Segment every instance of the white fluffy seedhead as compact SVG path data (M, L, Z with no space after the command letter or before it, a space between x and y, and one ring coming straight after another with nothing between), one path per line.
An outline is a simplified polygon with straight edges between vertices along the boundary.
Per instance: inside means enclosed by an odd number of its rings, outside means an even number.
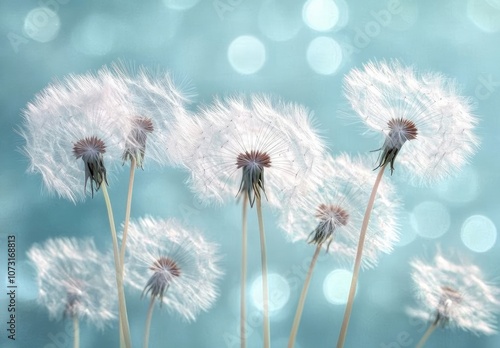
M404 66L396 61L386 62L370 62L364 65L362 69L354 69L348 73L344 81L344 92L352 108L370 130L384 133L384 140L380 149L379 166L390 164L392 171L399 166L403 167L410 181L417 184L429 183L449 176L465 165L478 148L479 140L473 131L478 121L471 111L471 100L459 95L456 82L437 73L417 73L414 68Z
M219 267L219 256L217 252L218 246L205 240L198 231L188 230L175 220L158 220L150 217L146 217L131 222L128 233L127 250L124 272L124 282L136 289L142 291L143 296L150 296L157 299L171 311L178 313L185 321L194 321L199 311L207 311L214 303L218 295L216 283L223 273Z
M190 104L194 92L183 83L177 83L170 72L159 69L153 70L142 66L138 68L128 67L123 62L114 64L109 68L104 68L99 71L100 79L118 79L126 88L127 99L132 109L132 130L127 139L127 151L124 156L124 160L128 160L132 155L136 158L137 166L142 166L145 157L160 165L171 165L175 157L173 144L177 135L172 129L179 118L186 117L187 113L186 107Z
M45 88L29 103L24 111L24 124L20 132L26 142L22 150L30 161L29 171L41 173L46 189L73 202L85 199L89 185L85 185L89 179L87 158L92 157L92 152L98 150L102 157L103 166L108 174L121 164L121 157L125 149L126 138L130 131L129 113L130 109L127 103L124 85L115 80L102 80L91 74L70 76ZM88 139L95 139L93 149L89 146L81 146ZM99 187L101 183L95 181L95 186ZM75 148L83 151L75 153ZM101 172L101 177L106 174Z
M308 241L309 243L320 244L336 258L350 265L354 263L362 222L376 174L367 165L367 160L359 158L351 159L346 153L334 158L326 156L316 168L320 182L317 189L302 195L295 196L281 214L280 227L284 230L291 241ZM400 203L391 184L383 181L379 187L366 236L362 264L364 268L374 267L377 263L381 253L390 253L398 238L397 215Z
M301 105L286 103L263 96L253 96L248 98L240 97L215 100L212 105L202 109L196 117L180 123L178 134L182 138L192 140L193 146L186 145L181 149L183 162L191 173L189 183L201 200L207 203L213 202L220 203L232 200L246 192L251 205L259 195L267 198L271 206L279 206L285 202L293 195L302 190L307 190L315 181L310 179L314 176L313 164L323 155L325 145L311 126L311 117L309 111Z
M414 259L411 263L413 280L415 288L415 296L418 302L418 307L407 309L408 315L427 321L435 322L442 327L457 328L477 334L491 335L496 333L496 319L495 314L500 311L500 289L486 282L482 272L477 266L460 262L455 263L445 258L439 251L431 262L420 259Z
M36 271L36 276L38 287L38 302L47 309L52 320L75 316L91 323L101 329L112 320L116 319L116 285L112 260L97 250L92 240L79 240L72 238L59 238L48 240L41 245L35 244L28 252L28 257Z

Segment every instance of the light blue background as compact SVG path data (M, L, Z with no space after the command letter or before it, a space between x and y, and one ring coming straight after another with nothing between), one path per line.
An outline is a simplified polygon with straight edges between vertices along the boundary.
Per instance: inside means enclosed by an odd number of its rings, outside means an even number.
M303 1L273 1L275 12L263 12L272 3L268 0L201 0L190 9L178 10L167 7L175 1L113 1L41 0L37 1L1 1L0 6L0 199L0 275L5 279L6 235L15 234L17 242L17 341L7 343L5 325L7 312L3 294L0 309L1 347L53 347L52 338L71 347L71 328L64 323L48 321L47 311L35 304L36 286L32 269L27 265L25 253L33 243L57 236L92 236L103 251L110 247L108 224L101 195L77 205L43 194L41 176L25 174L28 163L18 150L24 143L15 130L20 125L22 108L53 79L97 69L118 59L171 70L176 76L189 79L197 92L196 103L208 103L213 96L237 92L266 92L304 104L313 110L332 152L365 153L377 147L379 139L361 136L361 128L340 117L348 107L341 93L342 76L350 70L371 59L399 59L420 69L438 71L455 78L464 88L463 93L474 98L480 120L478 131L483 143L462 181L450 180L437 188L415 189L398 180L397 169L393 179L409 214L423 201L442 203L450 217L450 225L445 234L435 239L417 237L407 245L398 246L392 254L383 258L377 268L362 273L347 340L346 347L391 347L413 346L422 334L421 324L412 322L405 314L405 308L414 304L408 261L415 256L432 256L438 243L444 251L454 247L467 258L483 268L488 279L500 284L499 258L500 246L498 242L484 253L469 251L460 238L461 225L471 215L484 215L500 226L498 195L500 182L498 154L500 143L500 2L496 0L401 1L401 12L387 16L390 5L384 1L349 1L346 26L322 32L311 29L302 20ZM149 347L237 347L241 209L234 203L221 208L199 206L183 182L187 174L177 170L152 168L137 173L132 214L135 218L147 214L160 217L178 217L204 230L210 239L220 243L226 275L220 283L220 297L211 311L201 314L195 324L186 324L164 311L155 311ZM309 261L313 249L306 245L290 244L275 226L275 216L266 211L266 222L270 272L281 274L291 285L290 300L271 319L273 347L285 347L300 290L295 281L303 278L302 265ZM332 347L337 339L344 307L328 303L323 293L323 280L337 266L331 258L324 258L316 267L298 336L299 347ZM266 62L256 74L242 75L233 69L227 58L228 45L240 35L253 35L262 42L266 51ZM335 74L319 75L308 64L306 53L309 43L320 35L332 38L343 46L342 62ZM60 20L59 32L53 40L41 43L29 37L23 28L28 12L42 4L51 8ZM461 331L437 330L429 340L427 347L500 347L500 336L478 337ZM112 328L102 333L85 323L81 325L82 347L116 347L118 336L116 322ZM133 339L137 347L141 342L147 305L135 291L127 292ZM118 222L124 209L128 172L124 169L110 189ZM250 222L250 284L260 273L257 226ZM249 299L249 347L261 347L261 317ZM287 41L274 41L265 34L278 27L296 31ZM402 223L404 239L415 233L407 218ZM41 32L48 29L41 16L38 25Z

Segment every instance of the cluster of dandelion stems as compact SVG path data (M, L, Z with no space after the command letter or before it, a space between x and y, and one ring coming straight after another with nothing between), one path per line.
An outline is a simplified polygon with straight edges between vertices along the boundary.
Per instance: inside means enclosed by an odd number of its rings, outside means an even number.
M95 136L84 138L76 142L73 147L73 153L76 159L83 159L85 170L85 182L84 189L86 190L87 182L90 181L91 194L93 198L94 191L102 189L108 216L112 240L116 279L118 295L119 311L120 347L132 348L131 341L130 332L127 313L123 282L124 260L131 208L134 177L135 177L135 167L142 167L146 145L147 133L151 133L154 130L152 122L149 118L138 117L135 120L133 129L129 136L125 152L122 157L123 161L130 160L130 173L126 207L124 228L121 246L118 245L116 229L111 202L107 189L106 169L103 156L106 151L106 146L104 142ZM73 315L75 326L75 337L74 346L78 347L78 333L79 333L77 316ZM151 304L146 329L146 334L149 334L149 327L152 311ZM152 292L152 304L155 296ZM147 338L145 338L145 347L147 347ZM163 297L163 290L161 294Z
M270 347L269 301L268 296L268 284L267 257L264 226L262 212L262 192L265 196L264 177L264 169L271 167L271 158L267 153L253 150L241 153L237 156L236 165L238 169L242 168L242 178L238 194L243 196L242 209L242 258L240 306L240 327L241 347L246 348L246 335L245 331L246 315L246 285L247 263L247 201L252 208L255 203L257 212L260 240L261 256L262 278L263 304L263 330L264 348Z
M317 207L316 216L319 220L318 226L310 233L309 239L309 243L316 244L316 247L306 276L297 307L288 343L288 347L291 348L294 346L306 298L313 272L315 266L320 252L324 243L326 243L328 252L329 247L333 240L335 231L338 227L347 225L349 218L349 214L340 206L332 204L326 204L322 203Z
M360 233L355 260L348 298L341 328L337 343L337 348L342 348L345 342L347 331L352 310L361 263L365 239L371 214L380 182L381 182L386 166L390 163L391 171L391 175L394 170L394 162L397 155L406 141L416 139L418 132L417 126L412 121L401 118L389 120L388 124L389 132L380 151L379 163L376 169L379 169L375 182L373 186L365 212Z

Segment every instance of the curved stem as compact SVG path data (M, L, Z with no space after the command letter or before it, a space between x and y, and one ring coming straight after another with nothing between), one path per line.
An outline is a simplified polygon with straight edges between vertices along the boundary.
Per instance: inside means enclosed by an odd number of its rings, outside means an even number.
M125 219L121 245L120 252L121 275L123 279L123 269L127 237L130 217L132 197L134 180L135 175L136 161L133 155L131 157L129 183L127 199L126 206Z
M365 213L360 233L352 278L349 293L348 300L343 319L341 330L337 344L337 348L342 348L344 345L352 309L357 282L358 280L361 263L363 248L369 221L373 207L377 191L387 164L386 162L380 169L375 181L368 203Z
M247 216L248 194L245 190L242 205L242 248L241 271L241 283L240 306L240 326L241 348L246 348L246 328L245 330L246 322L246 289L247 267Z
M75 348L79 348L80 344L80 341L79 336L80 338L79 321L78 317L75 313L73 316L74 338L74 342L73 347Z
M151 321L154 308L154 297L151 297L151 300L148 309L147 317L146 322L144 335L143 348L148 348L149 336Z
M263 301L263 330L264 348L270 348L270 335L269 312L268 285L267 259L266 246L264 226L263 221L261 201L261 197L259 195L256 199L256 207L258 219L259 228L260 236L261 258L262 270L262 279Z
M123 284L123 278L121 275L121 267L116 231L110 198L105 183L101 186L107 209L109 221L112 240L115 266L115 271L118 295L119 306L120 320L120 324L123 331L123 335L125 346L127 348L131 348L131 344L128 320L127 315L125 298Z
M308 290L312 276L313 271L319 254L320 253L322 244L320 243L317 245L307 273L299 300L292 328L290 335L288 344L288 348L293 348L295 343L296 337L302 314Z
M432 325L428 328L421 339L418 343L416 347L417 348L423 348L426 342L430 336L438 326L438 321L434 321Z

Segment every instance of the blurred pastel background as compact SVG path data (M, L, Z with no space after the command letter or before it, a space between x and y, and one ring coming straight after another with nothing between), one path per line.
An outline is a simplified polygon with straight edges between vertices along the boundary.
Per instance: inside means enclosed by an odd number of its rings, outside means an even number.
M27 161L18 150L24 143L16 131L21 121L21 109L47 84L68 74L94 70L119 59L146 67L167 69L196 92L193 106L210 102L214 95L262 92L304 104L313 111L318 125L332 152L367 153L377 147L380 139L364 136L360 126L344 115L350 110L342 94L343 74L371 59L398 59L421 70L439 71L463 85L462 94L473 97L479 119L478 133L482 140L480 150L459 176L425 189L410 187L395 174L392 178L404 203L401 240L392 254L384 257L375 269L362 272L345 347L413 347L423 333L425 324L409 319L404 310L414 302L408 261L417 255L431 259L438 244L443 251L453 249L483 269L487 279L500 284L499 201L500 173L500 0L429 1L405 0L374 1L314 0L177 0L125 1L29 0L0 2L0 234L1 293L6 292L6 235L17 236L17 341L7 340L5 295L0 295L1 348L71 347L72 323L49 321L47 311L36 304L36 283L25 253L33 243L60 236L93 237L102 252L110 247L107 217L100 194L77 205L44 194L40 175L26 175ZM220 297L211 311L201 314L196 322L188 325L166 311L155 311L149 347L238 347L240 240L241 208L235 203L222 208L201 206L184 184L187 174L179 170L151 168L137 172L132 216L175 217L204 231L209 239L221 245L225 275L220 284ZM306 244L289 244L277 226L272 211L265 211L270 283L272 346L285 348L303 279L314 248ZM350 266L336 263L332 255L322 255L314 273L295 347L334 347L340 327L350 278ZM249 232L249 268L248 347L261 347L262 323L260 312L260 264L256 218L251 210ZM461 331L439 330L430 338L427 347L500 347L500 335L478 337ZM118 347L117 324L102 333L84 322L81 327L81 347ZM130 324L137 347L142 338L147 304L136 291L127 291ZM119 222L124 210L128 176L126 166L109 189Z

